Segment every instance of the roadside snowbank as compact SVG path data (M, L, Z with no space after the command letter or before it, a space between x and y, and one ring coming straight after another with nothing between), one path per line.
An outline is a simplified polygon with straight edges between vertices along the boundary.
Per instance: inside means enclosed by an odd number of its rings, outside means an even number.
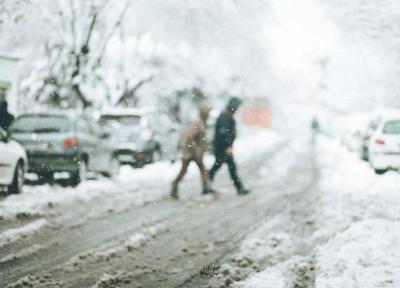
M398 272L400 268L400 222L383 219L370 219L363 221L354 223L347 229L336 236L325 245L320 248L316 256L317 262L317 267L316 287L325 288L341 287L356 288L361 287L365 288L386 287L400 287L400 275Z
M295 246L302 242L293 235L288 234L275 249L267 239L275 235L276 229L271 220L247 237L243 243L239 254L253 264L267 256L271 261L260 271L254 270L247 273L248 278L236 283L235 287L254 288L278 288L301 287L334 288L357 288L400 287L400 277L398 273L400 266L400 175L394 171L381 175L376 175L366 162L360 160L357 155L350 152L334 139L320 137L313 151L319 169L318 194L315 199L313 216L314 228L302 241L307 242L312 249L305 257L297 256ZM246 274L242 267L236 274Z
M332 287L400 287L400 277L398 273L400 266L400 201L399 192L400 175L395 172L390 172L384 175L376 175L366 162L360 160L334 140L321 137L318 147L318 152L321 170L320 190L324 192L319 212L320 216L319 220L321 229L314 234L315 239L327 243L318 247L316 255L316 287L328 288Z

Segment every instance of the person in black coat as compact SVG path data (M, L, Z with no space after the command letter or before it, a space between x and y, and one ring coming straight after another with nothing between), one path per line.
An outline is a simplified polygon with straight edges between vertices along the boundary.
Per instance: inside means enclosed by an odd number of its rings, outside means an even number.
M2 101L0 104L0 127L4 129L3 130L7 131L14 120L15 119L13 115L8 112L8 104L6 101Z
M249 193L249 191L243 187L243 185L237 173L237 170L233 155L233 146L236 136L236 123L234 117L235 112L238 110L241 104L241 100L236 97L232 97L229 101L227 107L220 115L217 120L215 128L215 136L213 144L215 158L215 162L209 172L209 178L212 182L216 173L225 162L228 165L230 176L239 195L241 195Z

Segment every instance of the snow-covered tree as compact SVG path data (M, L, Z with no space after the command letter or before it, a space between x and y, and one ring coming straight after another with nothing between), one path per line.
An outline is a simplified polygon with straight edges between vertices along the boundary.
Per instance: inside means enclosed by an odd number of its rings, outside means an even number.
M58 0L49 2L41 1L36 8L41 12L46 29L45 34L45 40L39 57L34 59L27 76L22 83L22 91L30 99L55 105L68 106L81 106L85 108L95 103L105 101L105 93L99 93L104 82L101 72L101 67L108 44L120 25L129 4L127 1L119 2L118 6L114 1L102 0L91 0L87 1L69 0Z
M334 0L330 2L315 0L296 2L288 0L229 0L219 1L177 0L173 1L153 0L118 1L114 0L0 0L0 50L16 50L24 56L21 72L21 93L31 100L63 106L152 105L170 102L172 107L195 87L199 87L209 99L221 99L221 95L238 95L242 97L265 96L286 109L287 103L320 107L343 112L358 108L368 109L378 102L383 105L393 103L398 97L394 79L399 76L398 61L398 35L395 23L398 17L396 0L386 0L379 5L369 3L367 11L359 1Z

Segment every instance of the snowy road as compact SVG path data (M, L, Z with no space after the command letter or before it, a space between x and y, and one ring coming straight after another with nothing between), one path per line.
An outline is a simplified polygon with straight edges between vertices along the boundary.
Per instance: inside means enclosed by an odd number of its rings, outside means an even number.
M194 177L190 177L181 189L183 201L175 202L167 198L168 188L162 183L151 188L161 190L165 197L160 200L142 205L130 205L127 210L120 212L99 213L100 217L93 216L88 220L80 222L78 215L93 214L93 207L109 207L109 200L117 207L127 200L122 197L100 198L77 206L76 203L54 208L51 214L34 220L44 222L38 233L34 231L29 235L6 246L0 253L1 277L2 285L11 283L24 276L33 274L39 277L36 285L48 286L45 276L51 273L51 283L56 282L66 287L89 287L101 279L102 275L107 273L128 279L132 288L132 283L146 287L158 287L159 280L171 287L178 286L199 273L201 267L219 260L236 249L239 241L258 226L263 220L281 213L290 197L287 187L293 187L293 191L303 191L313 180L312 170L297 166L301 162L303 167L308 165L310 155L301 155L304 161L287 163L285 169L274 169L275 163L295 158L299 159L300 155L293 155L289 144L285 144L259 155L258 160L242 164L243 177L249 185L253 193L247 197L239 197L233 193L232 186L225 172L221 172L222 181L215 184L222 193L219 199L199 197L194 187L199 186ZM24 256L20 251L27 251Z
M332 253L326 251L336 250L335 241L343 247L341 232L350 233L354 221L357 225L368 212L355 209L358 204L346 202L342 196L326 192L335 184L327 182L330 178L340 156L358 166L360 162L329 142L313 148L308 142L294 141L284 141L279 139L259 153L255 159L241 154L240 170L252 193L244 197L239 197L235 194L226 172L222 172L214 186L222 193L218 199L198 196L200 187L195 170L187 178L181 188L182 201L173 201L168 198L168 181L154 172L160 170L157 164L142 173L153 175L150 182L141 183L140 188L129 187L117 180L102 183L109 189L115 189L113 193L102 193L95 197L54 203L44 210L33 209L34 213L12 217L4 216L1 223L0 242L0 287L248 287L326 287L327 280L334 275L340 280L338 271L333 272L335 263ZM216 275L209 277L200 276L200 271L209 264L218 267ZM327 152L327 148L338 153L322 159L319 153ZM143 189L149 197L137 197ZM351 216L343 212L352 210ZM391 217L398 220L395 212ZM349 186L340 187L343 191Z

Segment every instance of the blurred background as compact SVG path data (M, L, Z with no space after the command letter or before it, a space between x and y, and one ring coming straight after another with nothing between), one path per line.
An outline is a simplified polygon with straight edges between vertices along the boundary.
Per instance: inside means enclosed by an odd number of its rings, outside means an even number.
M184 0L0 0L0 102L9 104L0 108L0 207L0 287L17 287L67 287L161 287L196 287L303 288L318 287L400 287L399 268L400 205L399 190L400 143L400 3L395 0ZM238 139L233 147L240 175L251 193L243 198L235 194L225 169L213 184L220 198L199 196L200 179L193 164L182 186L182 201L173 202L169 197L170 186L180 167L178 146L181 129L198 117L198 107L205 102L212 108L206 127L208 153L204 156L207 169L213 164L212 143L217 119L231 97L238 97L244 102L235 116L238 124ZM219 275L205 284L199 273L207 267Z
M199 92L217 107L223 105L229 96L237 95L246 99L266 102L273 112L274 126L286 130L292 126L292 133L302 133L313 115L336 118L351 113L367 113L376 107L399 106L398 87L398 38L396 2L391 0L378 3L358 1L328 1L306 0L299 3L291 1L225 1L218 3L211 1L117 1L94 0L86 1L49 1L20 0L16 1L2 1L0 15L1 42L1 90L3 95L7 92L11 110L20 113L40 107L99 109L113 107L136 107L151 106L171 117L173 121L185 121L189 113L182 113L182 101L194 101L193 92Z

